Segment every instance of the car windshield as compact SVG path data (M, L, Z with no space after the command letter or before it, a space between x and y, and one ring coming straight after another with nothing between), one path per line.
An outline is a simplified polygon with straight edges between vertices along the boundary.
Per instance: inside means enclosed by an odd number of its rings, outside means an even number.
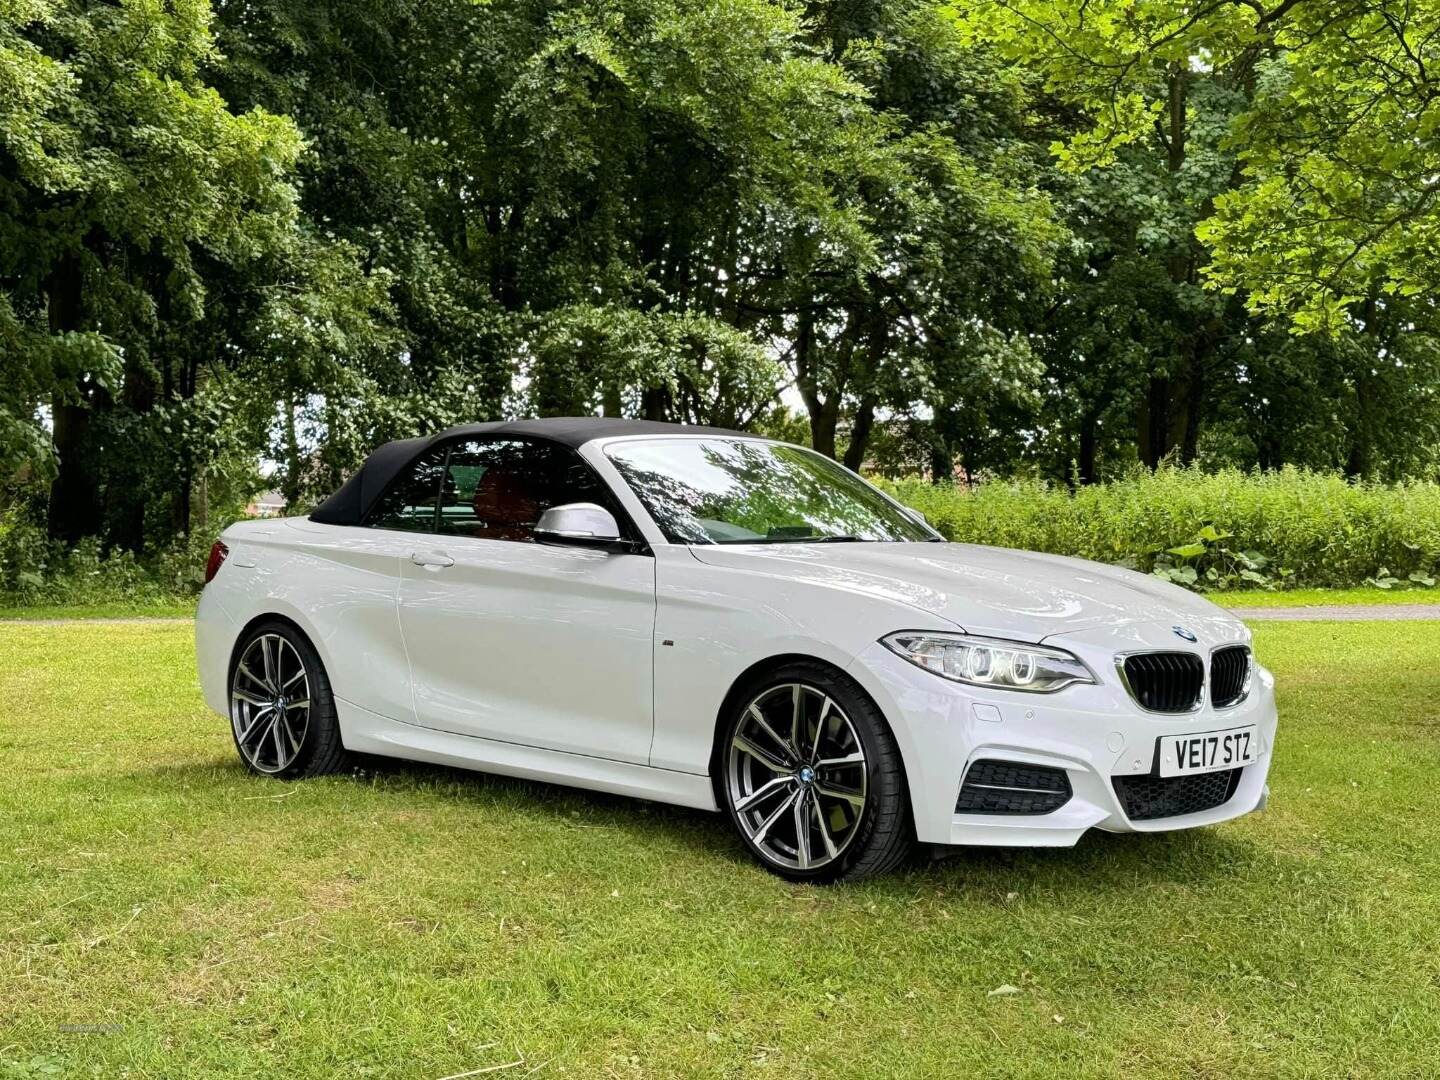
M792 446L750 440L690 438L621 442L607 447L607 455L671 543L687 544L736 544L865 541L927 541L939 538L935 532L910 516L859 477L817 453Z

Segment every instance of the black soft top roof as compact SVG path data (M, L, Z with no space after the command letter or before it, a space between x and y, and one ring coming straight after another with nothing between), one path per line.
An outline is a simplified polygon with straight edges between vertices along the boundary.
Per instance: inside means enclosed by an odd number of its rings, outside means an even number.
M629 435L706 435L754 437L745 433L718 428L606 417L576 417L487 422L459 425L430 436L394 441L382 445L372 452L340 488L314 509L309 519L318 523L344 525L360 525L371 506L395 477L415 459L436 444L455 438L478 436L521 436L546 440L576 449L597 439Z

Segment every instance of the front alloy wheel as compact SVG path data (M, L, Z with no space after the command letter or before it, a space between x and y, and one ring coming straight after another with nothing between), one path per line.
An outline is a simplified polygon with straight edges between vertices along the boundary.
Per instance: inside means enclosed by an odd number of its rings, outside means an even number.
M744 695L723 747L724 791L732 819L749 847L769 869L795 880L822 881L859 878L887 869L900 861L909 845L908 805L897 747L877 709L852 681L817 665L800 662Z

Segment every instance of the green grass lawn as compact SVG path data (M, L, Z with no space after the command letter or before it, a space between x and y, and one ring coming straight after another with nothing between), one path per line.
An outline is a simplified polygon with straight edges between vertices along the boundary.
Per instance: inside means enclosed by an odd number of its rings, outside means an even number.
M1280 678L1283 726L1269 812L1215 828L1165 836L1091 836L1072 851L970 851L856 887L794 888L753 867L719 816L420 766L296 785L250 778L238 766L224 725L198 698L188 625L0 625L0 1076L261 1077L440 1077L503 1065L494 1076L675 1076L1433 1076L1440 1061L1440 812L1440 623L1265 624L1257 629L1258 653Z
M1333 605L1347 605L1440 604L1440 588L1431 589L1415 588L1385 590L1367 587L1347 589L1299 589L1284 591L1261 591L1211 592L1203 595L1224 607L1299 607Z
M196 600L176 600L143 604L119 602L101 604L32 606L7 606L0 603L0 621L21 620L183 618L191 618L195 615Z

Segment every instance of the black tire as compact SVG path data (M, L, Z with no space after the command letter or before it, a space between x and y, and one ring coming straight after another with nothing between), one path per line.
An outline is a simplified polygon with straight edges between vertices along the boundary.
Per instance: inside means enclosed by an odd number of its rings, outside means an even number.
M332 689L320 657L304 634L291 624L280 620L268 620L252 627L236 645L229 673L230 712L232 739L244 766L253 773L282 780L292 780L348 771L353 761L343 745ZM277 685L286 679L295 680L296 660L303 668L303 674L291 687L303 687L307 702L303 727L292 719L284 730L291 736L286 740L272 727L267 740L265 730L252 730L242 746L242 735L252 724L261 729L274 708L258 709L237 697L240 692L260 697L266 696L263 681L269 672L259 672L261 679L255 680L244 660L255 655L252 648L270 649L279 656L277 663L280 674L273 680ZM281 639L285 646L277 646L274 639ZM257 741L265 743L258 750ZM287 759L281 754L294 754Z
M908 787L899 750L884 716L859 685L840 671L817 661L799 660L785 664L738 688L729 698L716 758L716 790L720 800L745 845L763 866L787 880L818 884L855 881L891 871L904 861L915 843ZM864 757L842 786L833 773L800 779L808 746L786 763L799 766L793 784L782 783L784 770L770 768L746 751L734 750L737 734L754 746L751 706L758 702L763 716L776 700L782 706L789 693L794 717L801 717L805 742L814 737L813 762L824 760L821 741L830 731L841 754L854 738ZM805 787L810 793L798 795L804 808L807 797L814 804L813 819L791 805L791 860L779 835L773 838L754 826L793 790ZM808 839L803 846L808 849L817 837L830 846L821 832L830 833L839 849L818 867L803 868L798 837L802 817ZM840 837L828 829L826 822L845 817L846 803L827 794L841 787L861 789L864 801ZM774 803L750 803L744 820L736 804L766 785L779 785ZM848 719L848 734L839 726ZM762 832L760 845L751 836ZM779 736L773 723L768 731ZM843 770L852 766L827 766Z

